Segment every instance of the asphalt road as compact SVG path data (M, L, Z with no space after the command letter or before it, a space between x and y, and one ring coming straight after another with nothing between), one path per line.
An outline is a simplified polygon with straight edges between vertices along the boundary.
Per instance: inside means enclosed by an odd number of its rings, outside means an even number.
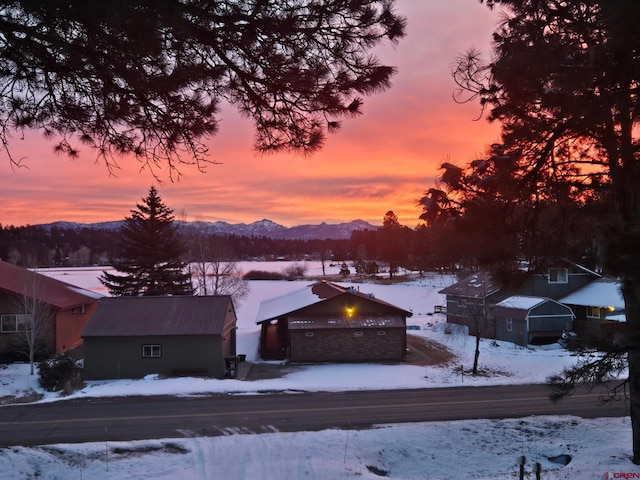
M554 404L548 397L549 390L544 384L523 386L465 387L430 389L250 395L218 395L194 398L163 397L133 397L71 400L42 404L0 406L0 446L30 446L47 444L225 435L231 433L260 433L280 431L314 431L329 428L365 428L375 424L454 420L515 418L533 415L572 415L588 418L628 415L625 403L620 401L602 405L602 392L581 391Z

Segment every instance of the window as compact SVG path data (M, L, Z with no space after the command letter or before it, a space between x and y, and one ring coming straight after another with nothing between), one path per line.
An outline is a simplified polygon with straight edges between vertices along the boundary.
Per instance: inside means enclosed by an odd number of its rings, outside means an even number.
M85 305L80 305L82 306L73 307L72 310L72 314L78 315L80 314L84 314L85 312Z
M568 283L568 272L567 268L550 268L548 272L548 283L553 284Z
M514 331L513 330L513 321L511 318L507 318L506 321L506 330L510 332Z
M4 314L0 316L0 333L13 333L21 331L26 331L29 324L30 324L32 315L28 314Z
M586 316L590 318L601 318L601 311L600 307L586 307Z
M384 336L386 335L386 331L378 331L377 334L379 336Z
M143 358L157 358L161 357L161 345L143 345L142 348L142 354Z
M314 332L305 332L305 336L308 337L312 337L314 336Z
M353 336L356 337L362 337L364 336L364 332L360 331L355 331L354 333L353 331Z

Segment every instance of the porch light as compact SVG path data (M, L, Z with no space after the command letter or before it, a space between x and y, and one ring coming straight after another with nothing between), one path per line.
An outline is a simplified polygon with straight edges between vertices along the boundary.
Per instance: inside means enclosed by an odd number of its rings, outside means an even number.
M354 315L355 309L354 307L347 307L345 308L347 317L351 318Z
M609 312L612 312L616 309L612 306L607 306L609 307L606 307Z

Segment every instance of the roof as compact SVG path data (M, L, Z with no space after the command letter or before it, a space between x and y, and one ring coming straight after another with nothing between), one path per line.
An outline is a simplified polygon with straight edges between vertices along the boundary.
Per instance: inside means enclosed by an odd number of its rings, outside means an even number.
M620 284L616 279L599 278L585 286L567 295L559 300L562 303L573 305L597 307L612 307L616 310L625 310L625 304L620 288Z
M359 328L390 328L388 327L406 328L402 317L398 315L383 315L379 316L365 315L357 315L353 317L340 316L326 318L312 317L297 318L297 317L290 318L288 325L289 330L324 329Z
M228 312L235 309L230 296L144 296L140 297L106 297L100 300L97 308L83 330L82 337L129 336L166 336L189 335L217 335L223 333Z
M490 273L486 271L480 271L466 277L459 281L439 291L441 294L475 298L484 298L500 290L500 286L498 284L492 277Z
M530 316L532 310L537 307L547 303L555 304L556 306L561 308L567 313L563 315L555 312L554 316L574 316L573 312L568 306L550 298L520 295L516 295L507 298L499 302L495 306L495 312L496 316L501 316L506 314L506 312L511 312L510 315L515 315L519 318L525 318Z
M373 295L362 293L351 287L345 287L329 282L323 280L286 294L263 301L260 305L257 316L256 323L260 323L294 313L302 309L341 295L353 295L361 297L378 304L393 308L407 316L411 316L412 313L382 300L376 299Z
M497 303L495 307L500 307L513 309L524 310L529 310L551 299L541 297L527 296L518 295L509 297Z
M60 309L67 309L95 302L104 296L98 293L75 286L21 267L0 260L0 289L20 295L28 295L32 292L38 301L48 304Z

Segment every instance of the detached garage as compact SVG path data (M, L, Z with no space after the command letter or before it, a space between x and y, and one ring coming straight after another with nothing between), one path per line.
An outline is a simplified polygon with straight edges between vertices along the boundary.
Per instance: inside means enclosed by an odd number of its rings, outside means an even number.
M258 314L257 322L261 327L260 354L263 359L287 359L293 362L356 362L379 361L402 361L406 353L406 319L412 313L367 294L360 293L357 288L340 286L326 281L320 281L286 295L262 302Z
M496 333L496 339L510 342L524 346L531 344L543 344L556 342L561 336L563 331L572 329L574 315L571 309L567 306L549 298L526 296L512 296L496 304L494 310Z
M149 374L159 374L169 376L195 375L221 378L226 375L226 359L236 356L236 313L230 296L187 296L151 297L115 297L102 299L82 334L84 341L84 364L85 378L89 380L129 378L141 378Z

